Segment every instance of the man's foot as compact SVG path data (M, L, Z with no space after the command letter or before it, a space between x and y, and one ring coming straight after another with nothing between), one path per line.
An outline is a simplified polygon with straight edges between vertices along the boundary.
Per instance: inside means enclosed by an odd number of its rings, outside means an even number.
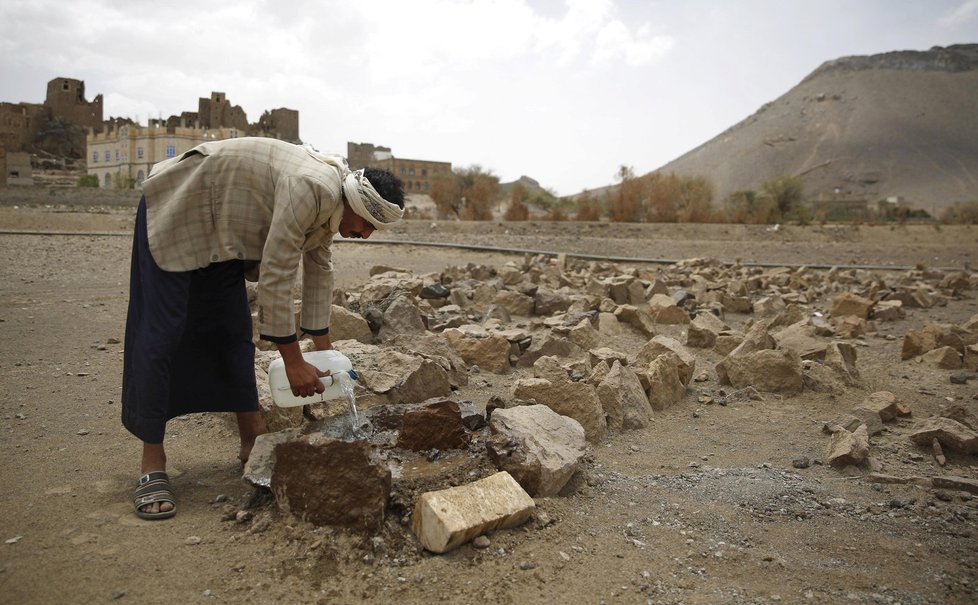
M135 514L141 518L151 520L168 518L176 515L176 503L165 471L155 471L147 473L140 477L134 493L133 500Z

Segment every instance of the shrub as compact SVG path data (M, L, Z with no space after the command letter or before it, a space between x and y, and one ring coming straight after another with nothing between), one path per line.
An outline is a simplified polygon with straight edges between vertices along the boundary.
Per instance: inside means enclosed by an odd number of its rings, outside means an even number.
M942 222L950 224L978 224L978 201L970 201L972 202L960 203L948 208L942 213L941 218Z
M78 187L92 187L96 188L99 187L99 180L97 175L91 174L85 174L78 177L77 184Z

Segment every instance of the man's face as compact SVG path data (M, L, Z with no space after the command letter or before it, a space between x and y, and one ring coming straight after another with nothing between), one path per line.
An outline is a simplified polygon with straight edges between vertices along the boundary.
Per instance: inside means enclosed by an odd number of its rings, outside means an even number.
M344 206L343 215L339 227L340 235L345 238L358 239L367 239L375 230L373 226L370 222L356 214L348 204L344 201Z

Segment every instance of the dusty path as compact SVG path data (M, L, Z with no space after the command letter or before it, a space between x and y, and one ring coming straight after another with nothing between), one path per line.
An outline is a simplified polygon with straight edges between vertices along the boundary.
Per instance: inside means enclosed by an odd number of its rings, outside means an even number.
M138 444L119 426L119 385L130 244L126 237L0 235L0 381L0 594L7 603L91 602L170 603L210 601L253 603L448 602L471 603L647 603L974 603L978 598L978 498L963 493L871 484L817 464L801 470L791 466L795 457L821 458L826 441L820 425L878 388L894 391L922 418L953 401L975 408L976 383L952 385L946 373L899 359L900 336L927 320L960 322L978 312L974 299L957 301L885 326L858 347L864 386L842 396L807 392L795 397L737 401L725 406L699 404L697 394L717 392L715 380L696 385L681 404L657 415L651 428L617 435L592 448L587 469L571 497L538 499L539 515L524 528L492 534L488 550L466 546L443 557L420 553L396 522L373 539L289 521L270 506L259 506L247 524L222 520L245 506L252 492L239 481L236 437L223 419L209 414L171 422L166 440L180 513L169 522L145 523L134 517L128 500L137 469ZM897 234L866 226L842 236L792 234L794 241L747 241L762 235L744 230L719 235L711 228L640 226L605 236L605 226L582 232L569 222L558 227L529 225L501 227L491 236L485 226L415 224L391 236L491 241L528 248L594 249L660 257L711 256L787 262L827 261L961 266L978 258L972 230L928 227ZM360 283L374 264L400 265L421 273L470 262L501 265L508 257L437 249L343 244L335 252L340 286ZM952 454L944 470L905 438L913 420L900 420L872 443L887 473L978 477L978 459ZM126 211L74 214L0 209L0 229L125 230L130 220ZM518 373L475 376L460 398L484 397L508 390Z

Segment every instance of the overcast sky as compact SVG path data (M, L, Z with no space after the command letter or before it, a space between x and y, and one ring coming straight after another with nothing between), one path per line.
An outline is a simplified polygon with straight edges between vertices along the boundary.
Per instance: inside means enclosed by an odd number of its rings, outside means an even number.
M48 81L59 76L85 80L87 99L104 94L106 116L135 118L139 121L197 110L198 98L220 90L255 123L265 109L286 107L300 111L300 137L320 149L345 153L347 140L389 146L396 157L448 161L457 167L478 164L507 182L527 174L561 195L610 184L622 163L643 175L706 141L789 90L823 62L837 57L978 42L978 0L465 0L299 0L211 0L204 2L129 0L1 0L0 5L0 102L43 102Z

